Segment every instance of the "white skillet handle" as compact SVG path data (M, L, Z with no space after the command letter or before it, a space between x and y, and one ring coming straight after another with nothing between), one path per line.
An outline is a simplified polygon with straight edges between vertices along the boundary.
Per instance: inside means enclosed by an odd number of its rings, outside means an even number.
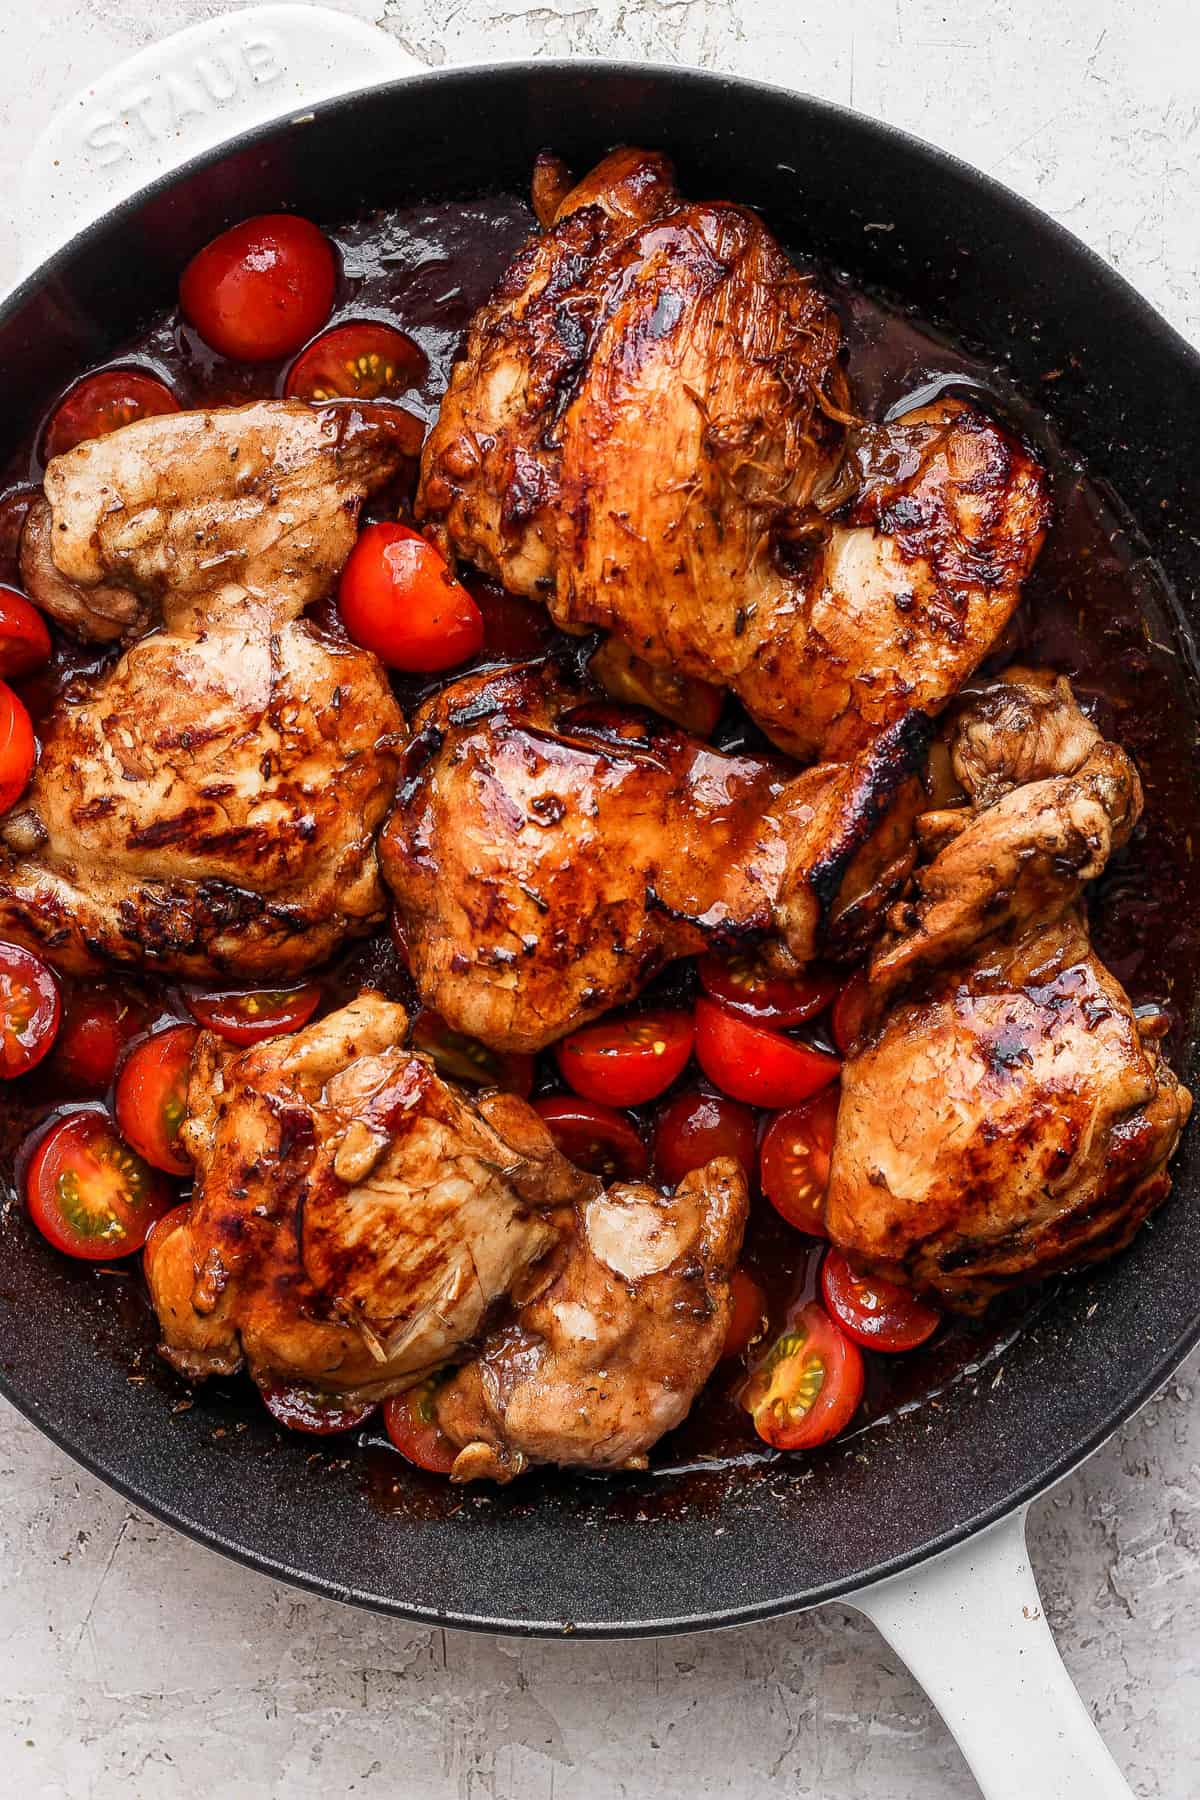
M1101 1739L1060 1658L1046 1620L1027 1556L1024 1510L912 1573L894 1577L856 1594L851 1604L866 1615L917 1677L958 1742L986 1800L1132 1800L1132 1794Z
M103 74L62 107L34 145L26 165L19 204L24 270L30 270L87 224L151 182L233 136L264 123L301 113L334 96L423 70L423 66L386 33L362 21L319 7L278 3L230 11L161 40Z

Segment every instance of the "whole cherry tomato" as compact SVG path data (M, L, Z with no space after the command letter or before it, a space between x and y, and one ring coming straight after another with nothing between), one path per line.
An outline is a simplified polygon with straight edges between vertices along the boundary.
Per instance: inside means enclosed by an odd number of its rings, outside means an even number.
M147 1028L147 1006L105 983L70 984L63 999L62 1018L50 1065L55 1075L71 1088L102 1093L109 1087L124 1046Z
M732 1157L740 1163L749 1178L755 1165L756 1121L752 1109L723 1096L692 1089L669 1100L658 1116L655 1127L654 1152L656 1165L661 1177L674 1186L687 1174L717 1157Z
M400 524L380 523L364 528L343 571L339 586L339 608L347 633L355 643L373 652L389 667L408 672L435 672L458 665L476 655L484 644L484 622L479 607L450 571L441 555L420 533Z
M254 216L226 230L199 251L186 266L180 282L180 303L184 315L207 345L222 355L240 362L267 361L293 354L324 325L332 308L337 278L336 256L330 240L308 219L283 213Z

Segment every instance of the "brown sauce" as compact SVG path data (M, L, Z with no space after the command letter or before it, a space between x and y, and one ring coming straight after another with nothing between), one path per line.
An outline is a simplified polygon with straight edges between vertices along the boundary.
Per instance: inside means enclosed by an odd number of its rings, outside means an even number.
M1200 963L1200 927L1191 904L1193 844L1200 843L1200 802L1189 776L1192 728L1171 594L1116 499L1103 492L1050 429L1036 399L1012 391L1001 371L964 352L893 304L823 270L846 324L851 390L862 414L879 419L949 385L964 386L1035 443L1052 473L1056 522L994 668L1014 658L1047 663L1071 676L1100 723L1135 753L1146 788L1146 814L1131 846L1114 860L1090 901L1096 944L1138 1003L1163 1002L1172 1026L1167 1049L1179 1052L1195 1001ZM378 212L333 231L344 256L336 319L377 317L403 327L426 351L429 375L407 404L431 420L465 327L533 223L522 200L502 196ZM925 1402L998 1355L1046 1299L1045 1293L1010 1299L978 1324L949 1322L924 1349L897 1358L870 1355L867 1397L855 1431ZM742 1366L722 1365L685 1424L658 1447L652 1459L664 1506L693 1503L704 1496L703 1472L774 1461L736 1402ZM124 347L113 363L137 362L170 382L184 406L242 402L281 391L283 365L236 367L216 359L172 313ZM154 1324L139 1271L70 1264L63 1275L99 1292L97 1348L127 1363L131 1380L155 1382L179 1409L193 1400L153 1353ZM768 1294L774 1326L797 1296L813 1291L820 1251L755 1198L744 1258ZM370 1491L381 1506L438 1511L459 1509L463 1496L403 1466L376 1429L369 1429L358 1444L314 1445L315 1464L360 1454ZM367 982L411 1004L411 987L385 933L349 948L324 978L328 1003L335 1006ZM10 1085L0 1112L0 1175L11 1210L13 1158L28 1129L63 1100L44 1071ZM57 638L53 664L22 689L37 717L70 677L103 666L104 656ZM42 469L35 440L9 461L0 486L9 494L39 483ZM206 1392L223 1410L258 1407L247 1383L213 1383ZM731 705L717 735L727 744L761 742L740 710ZM688 996L695 986L691 965L677 965L656 984L655 995ZM182 1017L177 992L147 982L151 1004ZM644 1483L623 1499L619 1483L611 1487L610 1510L644 1505ZM537 1092L560 1086L551 1058L539 1062ZM409 712L424 688L397 680L398 697ZM336 630L336 616L325 608L322 623ZM84 372L64 371L64 387Z

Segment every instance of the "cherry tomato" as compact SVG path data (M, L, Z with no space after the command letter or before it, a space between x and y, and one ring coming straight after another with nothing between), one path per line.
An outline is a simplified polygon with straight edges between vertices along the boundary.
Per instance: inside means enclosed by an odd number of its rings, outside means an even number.
M527 1098L532 1088L534 1072L534 1057L523 1053L494 1051L472 1037L454 1030L434 1011L425 1008L418 1015L412 1027L412 1047L431 1057L442 1075L484 1086L495 1086Z
M123 1136L153 1166L175 1175L189 1175L191 1167L179 1141L179 1133L186 1117L186 1101L192 1051L198 1035L195 1025L177 1025L154 1033L131 1048L121 1068L116 1087L115 1106L117 1122Z
M725 958L710 954L699 958L698 971L705 991L725 1008L755 1022L781 1028L795 1027L824 1009L838 992L838 978L818 964L794 976L773 974L754 953L741 953Z
M765 1332L767 1321L766 1301L762 1288L743 1268L737 1268L730 1281L733 1306L721 1355L723 1359L732 1359L740 1356Z
M260 1395L267 1409L278 1423L290 1430L315 1435L330 1435L359 1428L373 1416L378 1403L374 1401L357 1401L350 1398L328 1394L307 1384L278 1382L260 1386Z
M153 1266L160 1250L168 1237L178 1228L183 1227L191 1218L191 1202L184 1202L174 1206L168 1211L153 1219L147 1231L143 1249L143 1267L148 1285L153 1285Z
M339 587L339 607L346 630L353 641L376 654L389 667L408 672L436 672L460 664L478 653L484 642L484 622L479 607L453 575L436 549L418 532L397 523L378 523L364 528L343 571Z
M724 690L683 674L647 663L633 653L617 639L609 638L592 656L589 666L593 678L615 699L624 704L646 707L677 724L696 737L707 738L715 727L724 706Z
M388 1398L383 1404L383 1417L387 1434L393 1445L410 1461L430 1473L449 1474L458 1454L457 1448L437 1424L434 1402L438 1382L436 1378L429 1378L415 1387Z
M704 996L696 1006L696 1055L702 1069L713 1083L735 1099L770 1109L793 1106L835 1079L840 1069L840 1059L738 1016Z
M63 1002L62 1018L51 1063L56 1076L71 1088L103 1092L111 1084L121 1052L129 1041L147 1028L148 1018L146 1005L102 983L68 987Z
M632 1181L644 1176L649 1166L649 1159L645 1145L628 1116L610 1106L569 1096L554 1096L534 1101L534 1109L546 1124L559 1150L579 1168L611 1180Z
M635 1106L658 1096L679 1076L691 1056L695 1032L692 1016L685 1011L665 1009L603 1019L573 1033L554 1048L560 1072L575 1092L586 1098L622 1106Z
M859 1346L841 1332L819 1304L812 1301L800 1310L752 1373L743 1392L743 1404L753 1419L756 1432L767 1443L784 1450L810 1449L831 1440L848 1425L863 1398L864 1366Z
M41 959L23 947L0 941L0 1079L7 1080L24 1074L42 1060L51 1048L59 1025L61 1004L58 986L49 969Z
M892 1353L913 1350L932 1336L942 1320L938 1311L906 1288L878 1278L858 1276L840 1251L832 1248L825 1254L821 1277L823 1298L831 1315L851 1338L869 1348Z
M316 983L286 989L242 991L228 990L214 992L185 987L183 997L188 1010L201 1026L216 1033L235 1046L249 1046L271 1037L297 1031L310 1020L321 1000L321 989Z
M7 680L24 677L43 665L49 658L51 651L50 635L42 615L23 594L7 586L0 586L0 676Z
M827 1236L822 1208L828 1186L840 1091L830 1086L799 1106L776 1115L763 1138L760 1156L760 1182L764 1193L784 1219L796 1228L813 1236Z
M51 416L44 433L41 452L44 463L68 452L82 442L98 438L138 419L180 411L179 401L161 379L135 369L108 369L86 377L68 392Z
M151 1225L174 1205L175 1195L171 1184L120 1139L106 1111L92 1107L62 1116L37 1143L25 1172L25 1200L32 1221L52 1245L70 1255L91 1260L112 1260L141 1249Z
M0 681L0 813L10 810L28 786L36 763L36 742L29 712L20 698L4 683Z
M554 625L544 607L509 592L495 582L482 577L473 577L467 583L468 591L483 615L484 651L492 657L520 660L537 656L547 647L554 634Z
M865 969L861 968L853 973L841 989L833 1006L831 1025L834 1040L843 1056L849 1055L862 1028L869 998L869 985Z
M318 402L340 397L373 400L393 398L418 385L427 370L427 359L418 345L406 334L386 324L370 321L356 321L332 327L304 349L288 373L284 391L286 397Z
M756 1121L751 1109L721 1096L692 1089L670 1100L658 1115L655 1128L654 1153L656 1167L663 1179L674 1186L688 1173L717 1157L732 1157L741 1164L748 1178L754 1169L756 1141Z
M255 216L226 230L199 251L185 268L180 283L180 304L185 317L211 349L235 361L249 362L270 360L293 354L326 323L333 304L337 275L335 252L328 238L311 222L299 216L280 213Z

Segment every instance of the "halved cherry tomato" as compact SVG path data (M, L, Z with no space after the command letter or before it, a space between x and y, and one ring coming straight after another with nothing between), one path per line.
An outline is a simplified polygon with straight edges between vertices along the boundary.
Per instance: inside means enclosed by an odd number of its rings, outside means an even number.
M705 991L724 1007L754 1021L778 1028L793 1028L823 1010L838 992L838 978L833 972L817 964L792 977L771 972L753 952L742 952L726 958L710 954L699 958L698 971Z
M692 1016L683 1010L665 1009L602 1019L573 1033L554 1048L561 1073L575 1092L587 1098L621 1106L635 1106L658 1096L679 1076L691 1056L695 1032Z
M490 656L519 660L539 655L548 645L554 634L553 622L545 608L509 592L494 581L481 577L472 577L465 584L483 617L484 650Z
M752 1109L722 1096L693 1089L670 1100L656 1120L654 1146L656 1166L661 1176L674 1186L688 1173L717 1157L731 1157L740 1162L748 1177L753 1173L756 1142L756 1122Z
M60 1020L61 1004L58 986L48 967L41 959L23 947L0 941L0 1079L12 1079L25 1073L45 1057L54 1041Z
M321 1000L320 985L312 983L286 989L242 991L205 991L189 988L183 989L183 998L188 1010L201 1026L215 1032L234 1045L249 1046L271 1037L297 1031L310 1020Z
M699 998L696 1008L696 1055L705 1074L725 1093L750 1104L772 1109L793 1106L836 1079L841 1066L838 1058L746 1020L706 997Z
M154 1263L161 1248L167 1239L175 1230L189 1222L192 1204L188 1201L176 1205L153 1220L148 1228L143 1248L143 1267L148 1284L152 1284Z
M546 1124L559 1150L578 1167L607 1179L633 1181L645 1175L649 1165L649 1157L644 1143L627 1115L610 1106L569 1096L553 1096L534 1101L534 1109Z
M418 345L406 334L386 324L372 321L355 321L332 327L304 349L289 371L285 385L285 397L318 402L340 397L374 400L393 398L419 384L427 369L427 359Z
M534 1057L523 1053L494 1051L476 1039L454 1030L434 1011L425 1008L418 1015L412 1027L412 1047L431 1057L442 1075L484 1086L495 1086L527 1098L532 1088L534 1071Z
M146 1029L149 1020L146 1005L102 983L69 986L63 1001L62 1017L51 1065L56 1076L71 1088L103 1092L111 1084L122 1049L131 1039Z
M42 615L26 597L13 588L0 585L0 676L7 680L17 679L28 675L47 661L51 652L50 635Z
M591 657L589 667L592 677L615 699L624 704L647 707L698 737L707 738L714 728L722 712L725 698L724 690L672 670L657 667L638 657L616 638L608 638Z
M270 360L293 354L324 325L332 308L337 276L336 256L329 240L309 219L281 213L255 216L228 229L202 248L189 262L180 280L180 303L184 315L209 347L232 360L247 362Z
M840 1330L817 1302L804 1305L752 1373L743 1392L743 1404L753 1419L756 1432L767 1443L784 1450L810 1449L831 1440L848 1425L863 1398L864 1366L860 1348Z
M376 1411L378 1403L374 1401L359 1401L326 1393L309 1385L300 1383L271 1383L259 1387L260 1395L267 1409L278 1423L290 1430L315 1435L330 1435L356 1429L368 1421Z
M902 1352L914 1349L931 1337L942 1321L938 1309L920 1299L909 1289L875 1277L859 1277L841 1252L832 1248L825 1255L821 1276L823 1298L830 1313L849 1337L869 1348L887 1352Z
M135 369L108 369L83 378L60 402L45 428L41 451L44 463L64 454L83 442L101 437L138 419L180 411L179 402L168 386L157 377Z
M430 1473L449 1474L459 1451L437 1424L434 1402L438 1382L436 1378L429 1378L415 1387L388 1398L383 1404L383 1419L388 1436L395 1448L410 1461Z
M831 1027L835 1043L843 1056L849 1055L862 1028L869 1000L869 985L865 969L861 968L854 972L844 984L834 1004L831 1019Z
M117 1122L123 1136L153 1166L175 1175L188 1175L192 1167L180 1144L179 1134L186 1117L186 1101L192 1051L199 1033L194 1025L178 1025L154 1033L133 1047L122 1065L116 1086L115 1107Z
M25 1199L31 1219L48 1241L67 1254L90 1260L112 1260L141 1249L151 1224L174 1206L175 1194L171 1184L122 1141L105 1110L93 1107L62 1116L37 1143L25 1172Z
M733 1359L740 1355L765 1332L767 1321L767 1308L763 1290L743 1268L734 1271L730 1284L733 1304L724 1344L721 1353L722 1359Z
M22 700L4 683L0 681L0 813L10 810L28 786L36 761L36 742L31 718Z
M784 1219L795 1228L815 1236L827 1236L822 1208L828 1186L840 1091L830 1086L801 1105L776 1115L763 1138L760 1156L760 1182L764 1193Z
M479 607L450 571L442 556L419 532L397 523L378 523L364 528L341 575L338 606L347 632L353 641L376 654L389 667L410 672L436 672L462 663L478 653L484 642L484 622Z

